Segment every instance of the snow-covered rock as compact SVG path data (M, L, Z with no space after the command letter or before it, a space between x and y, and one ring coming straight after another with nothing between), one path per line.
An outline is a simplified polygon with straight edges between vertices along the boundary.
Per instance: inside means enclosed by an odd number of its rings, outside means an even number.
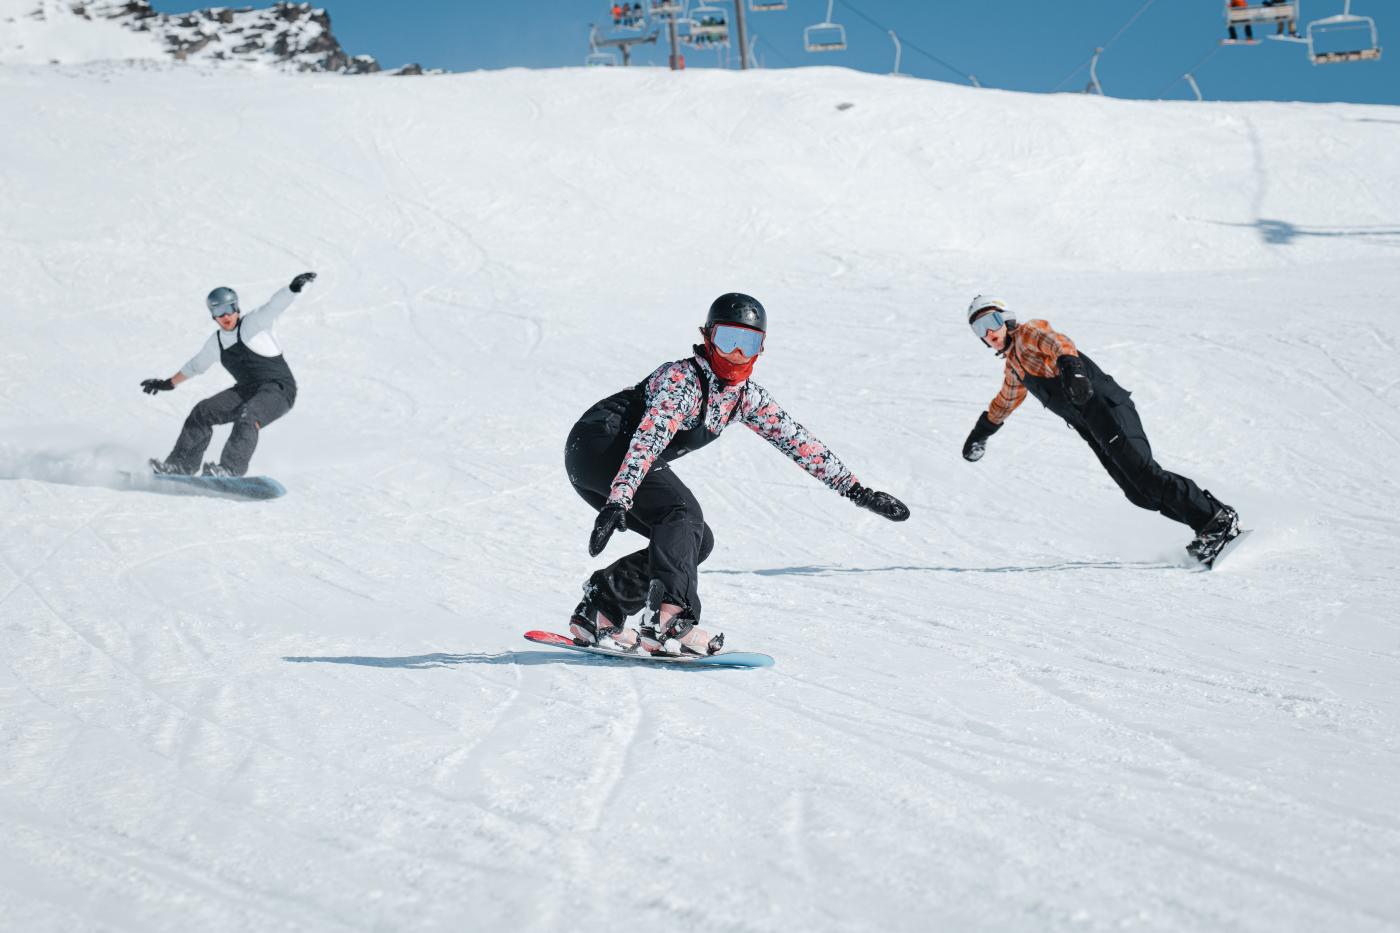
M116 59L168 59L204 63L228 63L293 71L362 74L380 72L381 66L371 55L348 55L332 32L329 13L308 3L277 2L272 7L220 7L175 14L157 12L147 0L0 0L0 63L72 63ZM400 73L422 73L418 66L406 66Z

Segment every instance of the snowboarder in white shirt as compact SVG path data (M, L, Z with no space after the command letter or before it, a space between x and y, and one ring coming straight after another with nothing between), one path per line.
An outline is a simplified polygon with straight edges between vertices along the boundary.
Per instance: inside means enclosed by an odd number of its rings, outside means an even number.
M219 362L235 378L235 385L199 402L192 410L170 455L164 460L149 460L155 473L191 475L197 471L211 439L213 425L234 424L218 463L203 463L204 476L241 476L246 473L262 429L288 412L294 404L298 387L272 331L273 325L302 289L316 278L314 271L297 275L287 287L278 291L266 304L243 316L235 291L225 286L214 289L206 299L208 310L220 329L210 336L203 348L169 379L144 379L140 386L148 395L171 390Z

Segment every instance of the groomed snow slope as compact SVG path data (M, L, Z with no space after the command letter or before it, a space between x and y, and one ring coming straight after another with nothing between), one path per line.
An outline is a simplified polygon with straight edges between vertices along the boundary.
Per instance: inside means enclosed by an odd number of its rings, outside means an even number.
M749 73L572 70L353 80L103 68L0 68L0 472L0 928L31 931L342 930L1393 930L1400 926L1400 736L1397 732L1400 402L1400 111L1385 107L1155 103L1002 93L823 69ZM524 629L562 626L586 574L590 512L566 484L561 449L571 421L594 401L686 353L709 300L728 289L755 293L769 306L771 335L756 377L869 483L905 498L914 518L895 526L850 506L742 429L680 464L719 540L702 577L707 619L736 647L773 653L775 669L698 672L613 663L527 645ZM998 385L1000 366L961 323L967 300L986 289L1065 331L1134 394L1159 458L1236 505L1256 534L1228 565L1204 575L1178 565L1186 530L1128 504L1077 437L1031 400L971 465L958 448ZM202 295L227 283L251 306L306 268L321 274L278 328L303 390L294 412L266 432L254 465L290 488L286 499L256 505L119 490L116 473L167 451L189 405L227 384L222 370L152 399L136 383L173 372L210 332Z

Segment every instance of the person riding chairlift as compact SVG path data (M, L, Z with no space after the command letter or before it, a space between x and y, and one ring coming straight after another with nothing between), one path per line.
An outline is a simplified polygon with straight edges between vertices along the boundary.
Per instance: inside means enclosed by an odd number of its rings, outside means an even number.
M1229 41L1234 42L1239 41L1236 27L1234 23L1228 23L1228 30ZM1240 9L1247 8L1248 4L1247 0L1230 0L1229 6L1233 9ZM1244 25L1246 42L1253 42L1252 26L1248 21Z
M1296 22L1296 16L1291 16L1281 17L1277 20L1277 28L1276 35L1282 36L1287 28L1288 35L1295 38L1298 37ZM1278 6L1287 6L1295 0L1263 0L1263 6L1267 7Z

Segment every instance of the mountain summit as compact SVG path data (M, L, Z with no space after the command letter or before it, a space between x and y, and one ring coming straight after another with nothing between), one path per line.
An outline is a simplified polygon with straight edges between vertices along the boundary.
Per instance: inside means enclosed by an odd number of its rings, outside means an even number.
M348 55L332 33L329 13L308 3L277 2L270 7L218 7L185 13L160 13L146 0L0 0L0 62L69 63L109 59L163 59L208 63L229 63L302 72L365 74L382 71L372 55ZM399 73L420 73L418 65L403 68Z

